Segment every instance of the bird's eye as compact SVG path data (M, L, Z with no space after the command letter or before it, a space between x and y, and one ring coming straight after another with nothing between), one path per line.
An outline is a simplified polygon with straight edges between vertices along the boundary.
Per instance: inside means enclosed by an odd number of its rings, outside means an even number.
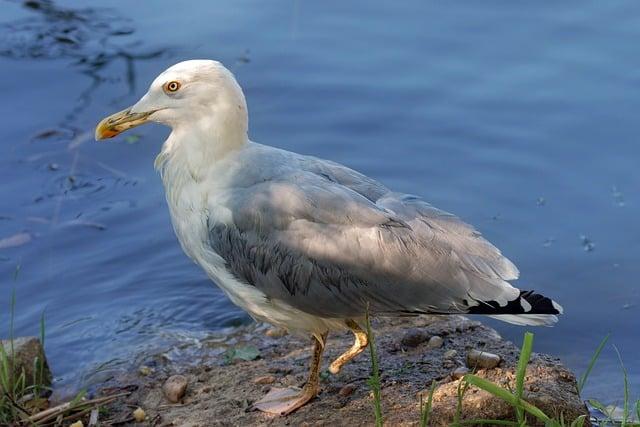
M181 85L178 81L172 81L165 83L165 84L163 88L166 93L174 93L178 90L180 89Z

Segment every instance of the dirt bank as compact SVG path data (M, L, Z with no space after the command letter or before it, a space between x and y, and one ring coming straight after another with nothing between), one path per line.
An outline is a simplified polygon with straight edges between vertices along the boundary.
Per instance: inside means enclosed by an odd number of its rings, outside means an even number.
M261 398L272 386L303 386L310 354L310 342L291 336L267 336L265 325L250 325L239 329L228 337L233 348L195 367L183 368L159 356L137 371L120 377L101 389L100 393L113 393L125 389L133 391L131 395L109 407L103 419L123 425L133 424L132 410L138 407L144 408L147 424L167 426L285 425L372 425L374 418L369 386L370 360L368 352L364 353L337 375L323 374L320 395L309 404L288 417L276 417L249 410L251 403ZM383 411L386 425L414 425L418 424L420 396L435 379L439 385L434 397L434 416L432 425L449 425L455 413L457 383L452 372L466 365L466 356L470 350L476 349L498 354L502 360L496 368L480 370L479 374L505 385L513 382L513 372L519 351L512 343L504 341L493 329L459 316L406 319L381 319L374 323L381 368ZM527 398L551 415L563 413L566 420L587 412L577 393L575 377L555 359L542 355L533 355L525 387ZM513 417L513 410L481 391L472 389L464 396L463 419L482 417L508 419ZM179 403L171 404L163 394L162 385L173 374L184 374L188 383L186 393ZM347 333L330 336L324 358L325 370L329 362L352 344L352 336ZM443 338L429 340L434 336Z

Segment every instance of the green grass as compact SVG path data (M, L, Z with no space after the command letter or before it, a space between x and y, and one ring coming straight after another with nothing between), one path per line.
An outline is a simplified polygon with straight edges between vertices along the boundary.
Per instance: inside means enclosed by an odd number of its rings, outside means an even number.
M502 425L523 427L529 425L534 419L538 422L550 427L582 427L587 420L587 415L583 415L573 420L565 420L563 414L551 416L525 400L524 390L527 368L532 353L534 336L531 332L526 332L523 341L516 370L515 390L504 388L486 379L480 377L472 373L465 375L458 385L457 408L450 426L485 425ZM515 410L515 421L481 419L463 420L463 397L471 385L485 391L506 402ZM368 313L366 317L367 335L368 333L372 368L369 383L373 393L373 402L376 426L382 426L383 418L380 397L381 390L378 360L375 348L375 341ZM622 369L624 398L622 420L617 420L616 424L622 427L640 427L640 399L635 404L636 421L632 420L630 414L632 410L629 395L628 375L618 349L614 347ZM420 426L425 427L429 425L433 407L433 396L437 386L434 380L429 390L426 403L421 400L420 405ZM598 359L610 336L608 334L599 344L586 369L578 382L578 390L582 391ZM611 411L606 405L594 400L589 400L591 404L605 414L612 421Z
M437 385L435 381L432 381L428 396L427 401L425 405L423 405L421 400L420 410L421 408L420 423L420 427L424 427L428 426L429 420L431 414L433 395L435 391L436 385Z
M591 372L603 349L610 338L610 334L607 334L598 346L591 359L586 371L583 374L578 382L578 391L581 393Z
M38 358L34 359L33 376L29 385L23 368L18 371L14 365L12 356L14 352L14 325L16 300L14 290L10 302L10 313L8 337L8 349L0 344L0 425L12 425L30 415L29 410L24 407L24 400L28 400L28 397L37 398L41 397L43 393L50 390L45 383L45 372L44 365L45 361ZM44 312L40 320L40 340L44 346L45 326Z

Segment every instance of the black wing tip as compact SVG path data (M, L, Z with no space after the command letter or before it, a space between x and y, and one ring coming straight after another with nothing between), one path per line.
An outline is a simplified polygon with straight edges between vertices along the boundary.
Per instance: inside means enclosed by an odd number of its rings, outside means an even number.
M468 314L500 315L501 314L541 314L556 315L564 313L562 307L557 303L551 299L540 294L537 294L532 291L520 291L520 295L516 299L509 301L506 305L501 306L495 301L476 301L480 304L469 307Z

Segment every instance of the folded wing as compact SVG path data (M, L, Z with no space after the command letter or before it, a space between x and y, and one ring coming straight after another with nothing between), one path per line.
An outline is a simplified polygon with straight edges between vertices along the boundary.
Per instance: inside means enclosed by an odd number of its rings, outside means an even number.
M392 192L374 180L338 164L305 157L299 161L299 167L284 171L278 176L229 191L225 204L231 212L232 223L209 222L209 244L238 279L260 289L268 298L279 299L303 311L323 317L352 317L362 315L368 306L373 313L389 314L442 313L468 313L484 306L483 314L511 314L513 310L502 312L519 301L520 291L506 282L519 277L516 267L476 231L453 215L437 209L417 197ZM520 304L524 314L527 305Z

